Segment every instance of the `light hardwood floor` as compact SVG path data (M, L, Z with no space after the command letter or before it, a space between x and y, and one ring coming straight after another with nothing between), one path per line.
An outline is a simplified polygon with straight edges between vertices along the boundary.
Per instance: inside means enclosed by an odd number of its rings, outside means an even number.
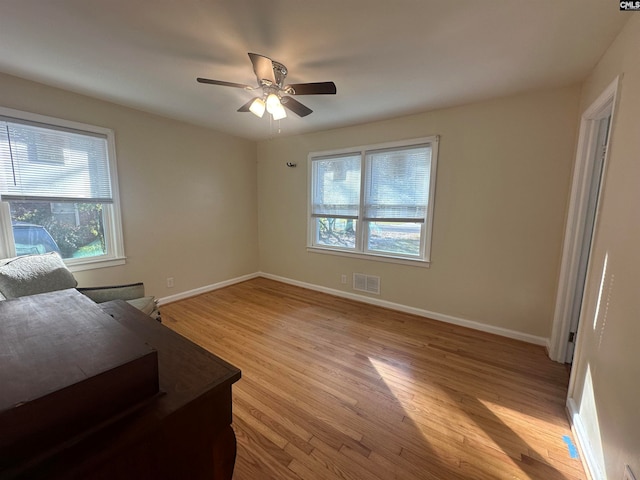
M242 369L242 379L234 385L234 428L239 443L234 480L293 479L324 479L401 480L515 479L570 480L586 478L580 460L571 458L565 437L572 438L564 407L568 380L567 367L550 361L541 347L323 294L262 278L258 278L162 307L164 324Z

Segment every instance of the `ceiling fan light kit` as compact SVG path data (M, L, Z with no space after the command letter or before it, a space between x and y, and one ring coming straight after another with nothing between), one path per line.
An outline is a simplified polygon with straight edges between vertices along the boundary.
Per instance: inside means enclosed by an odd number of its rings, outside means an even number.
M288 72L287 68L282 64L262 55L249 53L250 57L258 83L257 87L225 81L197 77L197 82L206 84L210 84L244 89L248 91L262 90L262 95L254 98L238 109L239 112L250 112L259 117L263 117L265 110L272 116L273 120L279 120L287 117L286 108L301 117L309 115L313 111L290 96L293 95L303 95L336 94L337 90L334 82L323 82L292 84L288 85L284 83Z
M278 104L274 107L274 111L269 113L271 113L274 120L280 120L284 118L286 118L287 115L285 110L282 104L278 101Z
M265 110L266 106L264 101L260 98L255 98L252 102L249 108L249 109L252 113L260 118L264 115Z
M268 112L272 114L274 113L281 104L279 97L275 94L273 93L269 93L266 99L266 107Z

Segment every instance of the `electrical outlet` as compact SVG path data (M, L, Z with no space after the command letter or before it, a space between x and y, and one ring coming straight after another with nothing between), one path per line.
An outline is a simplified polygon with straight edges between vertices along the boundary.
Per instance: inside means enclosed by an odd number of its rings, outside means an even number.
M347 276L346 274L342 274L341 277L341 282L342 284L346 284L347 282Z
M636 478L631 470L630 466L626 464L625 468L624 477L623 475L623 480L636 480Z
M172 277L167 277L166 282L167 287L170 288L174 287L174 278Z

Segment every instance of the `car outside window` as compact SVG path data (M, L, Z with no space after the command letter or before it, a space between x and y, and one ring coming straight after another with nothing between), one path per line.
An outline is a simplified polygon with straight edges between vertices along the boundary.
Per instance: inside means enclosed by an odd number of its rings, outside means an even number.
M60 249L55 241L43 226L25 223L13 223L12 225L16 254L17 256L32 254L42 254L50 252L55 252L60 253Z

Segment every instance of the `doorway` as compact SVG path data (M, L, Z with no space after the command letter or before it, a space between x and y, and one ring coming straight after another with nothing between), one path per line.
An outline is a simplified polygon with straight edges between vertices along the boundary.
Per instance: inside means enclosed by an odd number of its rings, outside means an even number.
M611 135L611 125L619 80L617 77L584 113L581 121L566 229L561 263L561 267L549 353L550 359L563 363L572 363L576 344L579 321L593 235L597 220L597 213L600 188L605 170L608 146Z

